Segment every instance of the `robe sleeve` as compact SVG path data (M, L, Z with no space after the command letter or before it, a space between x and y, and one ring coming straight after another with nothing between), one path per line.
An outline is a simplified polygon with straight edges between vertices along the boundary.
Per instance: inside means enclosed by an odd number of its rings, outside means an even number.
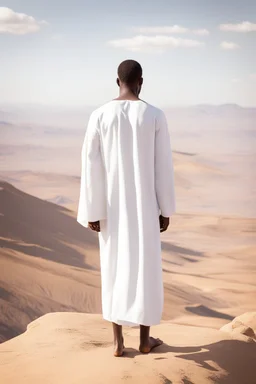
M157 199L158 204L160 212L164 217L169 217L176 212L175 190L174 187L174 174L170 136L168 129L167 121L164 112L160 110L156 120L155 145L155 187Z
M81 171L80 194L78 209L77 220L83 227L88 227L88 222L94 222L94 221L106 219L106 203L105 172L102 153L101 154L100 136L98 128L98 119L96 115L92 113L89 120L82 148L81 159Z

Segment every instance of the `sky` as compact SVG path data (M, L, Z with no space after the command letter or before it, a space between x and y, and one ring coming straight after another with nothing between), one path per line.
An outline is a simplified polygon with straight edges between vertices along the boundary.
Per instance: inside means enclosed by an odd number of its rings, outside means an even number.
M144 85L140 98L160 107L205 104L235 103L247 107L256 105L256 2L252 0L132 0L126 1L118 0L44 0L0 1L0 103L36 103L55 106L93 106L102 104L118 96L118 88L116 84L117 68L120 62L126 59L133 59L139 61L143 68Z

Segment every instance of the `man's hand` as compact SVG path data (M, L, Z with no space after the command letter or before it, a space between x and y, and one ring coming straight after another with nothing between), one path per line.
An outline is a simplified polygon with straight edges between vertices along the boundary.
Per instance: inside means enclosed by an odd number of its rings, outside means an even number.
M98 220L99 221L92 222L88 222L89 228L93 230L94 231L100 232L100 221Z
M160 232L162 232L166 231L169 225L169 217L165 217L161 215L159 216Z

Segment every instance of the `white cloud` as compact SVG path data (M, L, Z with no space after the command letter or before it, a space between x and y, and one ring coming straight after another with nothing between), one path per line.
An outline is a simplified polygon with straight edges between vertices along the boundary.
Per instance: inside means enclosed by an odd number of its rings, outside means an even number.
M133 30L138 33L143 34L153 34L160 35L165 34L163 35L170 34L182 34L190 32L197 35L205 36L209 34L209 31L206 29L191 29L177 25L172 25L174 26L167 26L139 27L134 27Z
M209 35L210 32L206 29L194 29L196 30L192 30L192 33L197 34L195 35L205 36Z
M133 30L138 33L143 34L170 34L175 33L179 34L181 33L185 33L189 30L187 28L176 25L172 26L164 26L144 27L134 27Z
M161 35L153 36L149 36L140 35L130 38L113 40L108 42L108 45L118 48L122 48L130 51L137 52L145 52L160 53L172 48L177 48L182 47L186 48L203 46L205 44L196 40L179 38L175 38L170 36Z
M239 48L241 47L237 44L232 42L223 41L222 43L221 41L220 47L225 50L234 50Z
M23 13L19 13L15 12L11 9L6 7L0 7L0 33L14 34L21 35L38 32L43 24L48 24L44 21L38 21L34 18Z
M224 31L237 32L243 32L241 33L256 31L256 23L252 23L247 21L243 21L245 22L234 24L222 24L219 26L220 30Z

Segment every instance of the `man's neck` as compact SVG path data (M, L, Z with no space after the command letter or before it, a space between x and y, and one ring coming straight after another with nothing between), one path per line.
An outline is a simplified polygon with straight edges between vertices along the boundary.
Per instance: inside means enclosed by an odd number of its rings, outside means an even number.
M137 100L139 99L137 93L136 95L136 91L127 87L122 87L121 89L120 87L119 97L116 99L121 100Z

